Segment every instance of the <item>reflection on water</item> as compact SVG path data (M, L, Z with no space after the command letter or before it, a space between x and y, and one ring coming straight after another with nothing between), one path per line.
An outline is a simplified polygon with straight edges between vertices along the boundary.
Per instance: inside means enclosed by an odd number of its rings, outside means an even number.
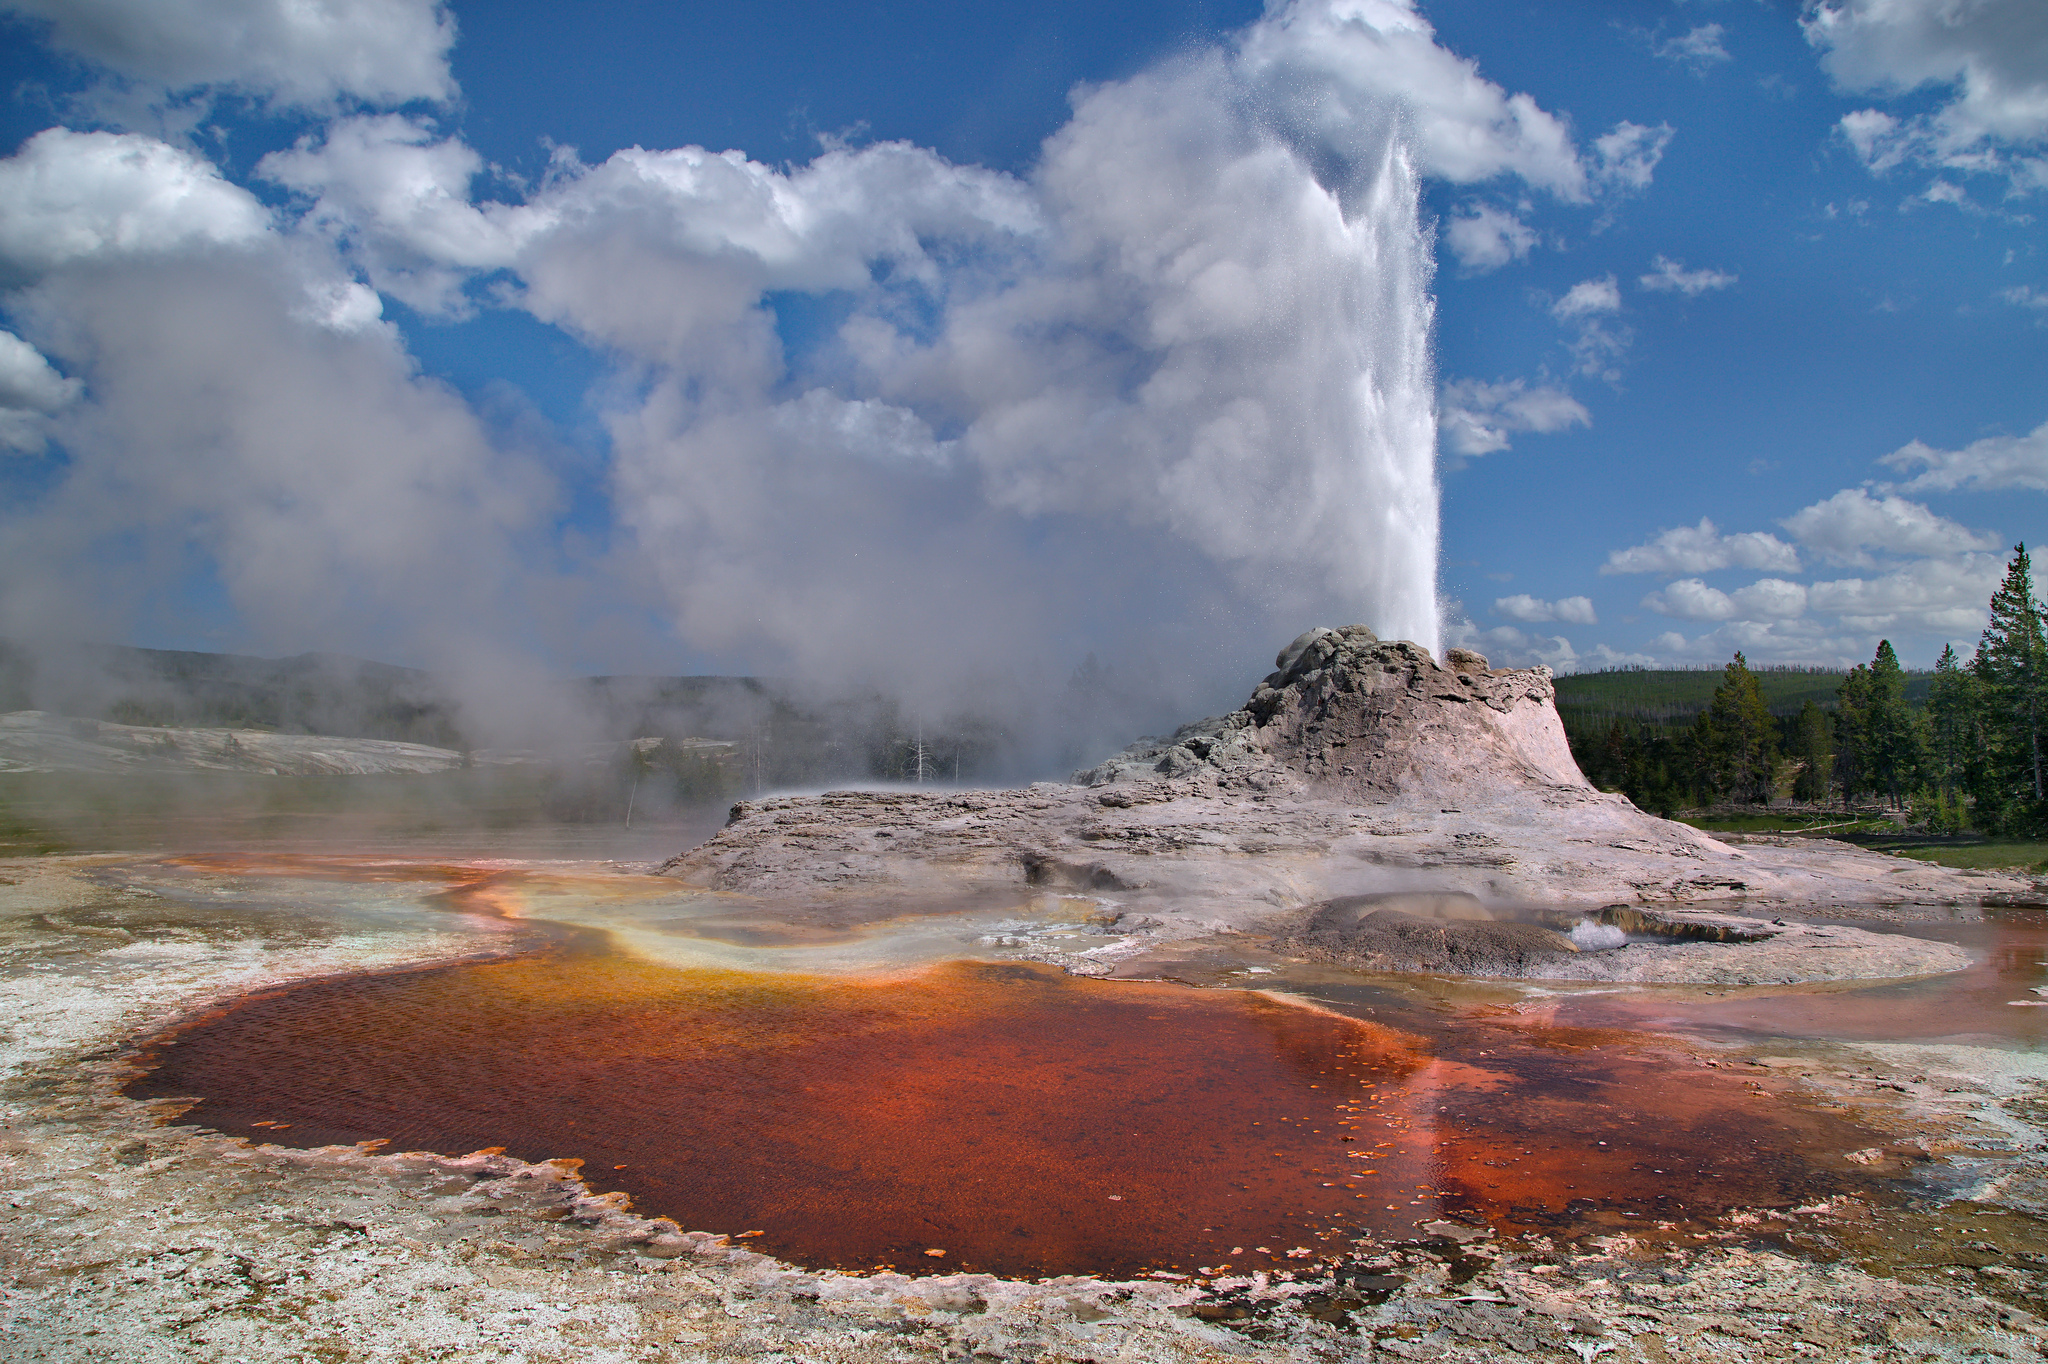
M616 937L554 928L524 957L305 984L244 999L162 1040L131 1094L198 1098L185 1120L253 1139L306 1146L374 1140L453 1154L499 1146L522 1158L578 1157L593 1189L626 1191L643 1213L730 1234L803 1264L1032 1274L1274 1268L1343 1252L1360 1232L1398 1238L1445 1214L1507 1227L1565 1227L1626 1218L1685 1223L1733 1207L1786 1207L1839 1191L1882 1187L1840 1157L1877 1137L1836 1117L1794 1109L1641 1033L1469 999L1452 1008L1324 972L1314 1007L1248 991L1078 979L1036 964L952 961L906 969L828 974L675 965L616 950ZM570 869L365 858L180 859L127 873L154 886L322 898L414 895L485 922L604 911L648 924L681 917L684 940L786 961L874 929L850 911L787 914L753 929L731 897L696 904L671 883ZM943 918L919 931L960 937Z

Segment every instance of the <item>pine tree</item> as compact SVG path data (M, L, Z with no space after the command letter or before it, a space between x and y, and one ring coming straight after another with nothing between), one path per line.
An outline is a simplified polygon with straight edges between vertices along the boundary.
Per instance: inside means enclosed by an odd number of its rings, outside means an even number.
M1835 777L1842 790L1845 804L1852 804L1868 786L1868 714L1871 684L1869 669L1858 663L1850 672L1837 692L1837 704L1834 720L1835 742Z
M1708 722L1705 743L1715 788L1742 801L1768 804L1773 794L1777 732L1755 675L1748 670L1743 654L1736 652L1704 716Z
M1795 721L1793 757L1802 764L1792 791L1795 799L1815 803L1825 800L1833 785L1833 748L1827 715L1813 701L1807 701Z
M2041 605L2034 593L2030 559L2023 543L2017 546L2005 577L1989 603L1990 619L1972 667L1981 687L1987 746L1994 770L1993 781L2002 800L2018 801L2019 823L2038 818L2048 792L2044 785L2043 725L2048 722L2048 639L2044 639Z
M1961 789L1968 785L1971 764L1979 749L1977 688L1975 675L1963 667L1952 645L1946 646L1937 661L1927 705L1927 776L1945 800L1955 802Z
M1870 783L1886 794L1895 808L1902 807L1906 794L1914 788L1921 768L1923 745L1917 720L1905 701L1903 672L1889 640L1881 640L1870 668L1868 697L1864 728L1864 760Z

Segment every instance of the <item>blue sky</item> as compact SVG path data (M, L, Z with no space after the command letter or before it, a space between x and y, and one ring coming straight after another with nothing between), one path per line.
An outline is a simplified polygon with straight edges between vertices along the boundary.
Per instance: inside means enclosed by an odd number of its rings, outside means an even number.
M1890 636L1910 665L1972 640L2010 544L2048 528L2048 11L2029 0L1514 4L1304 0L1292 4L569 6L373 0L321 10L269 0L18 0L0 4L0 326L0 632L261 651L341 649L461 671L761 671L883 683L949 705L996 688L1054 686L1091 652L1180 705L1226 701L1299 628L1347 620L1553 667L1848 661Z

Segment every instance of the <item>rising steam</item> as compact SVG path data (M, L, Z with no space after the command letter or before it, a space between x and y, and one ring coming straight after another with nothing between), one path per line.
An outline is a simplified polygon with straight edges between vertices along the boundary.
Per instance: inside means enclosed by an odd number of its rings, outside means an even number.
M1278 7L1232 42L1075 95L1073 113L1026 175L996 174L899 141L829 148L808 164L779 170L730 151L628 149L592 166L563 151L545 182L513 200L478 199L479 156L422 120L381 113L333 119L256 169L294 201L276 212L191 153L136 134L45 132L0 166L0 246L15 326L85 392L24 417L63 457L36 503L0 529L0 635L124 629L194 595L162 587L194 579L222 597L245 646L390 655L472 679L487 711L519 716L508 679L523 671L746 671L881 686L921 707L1026 707L1058 689L1089 654L1168 711L1234 700L1271 647L1310 624L1358 622L1435 647L1437 520L1430 230L1418 212L1423 175L1468 182L1511 173L1566 199L1584 198L1588 178L1561 123L1485 81L1396 0L1320 0ZM519 307L605 356L610 549L556 525L578 475L557 444L418 375L379 294L433 317Z

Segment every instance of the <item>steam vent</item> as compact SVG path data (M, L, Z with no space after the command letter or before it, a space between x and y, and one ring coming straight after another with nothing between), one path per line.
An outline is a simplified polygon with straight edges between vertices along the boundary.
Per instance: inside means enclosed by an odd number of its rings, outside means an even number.
M738 803L724 831L661 870L692 885L766 899L828 895L942 907L1043 892L1093 897L1116 919L1133 953L1230 934L1266 935L1301 955L1391 967L1542 978L1739 982L1894 977L1960 969L1966 956L1948 945L1841 929L1772 924L1759 911L1897 901L1976 904L1984 888L1959 874L1828 843L1730 846L1688 826L1657 818L1585 781L1567 747L1548 668L1492 669L1479 654L1453 649L1441 665L1426 649L1355 626L1313 629L1290 642L1241 708L1139 743L1064 782L1006 791L845 791ZM1440 929L1438 937L1487 939L1420 954L1386 923L1332 925L1327 907L1382 896L1386 912L1430 923L1533 922L1541 933ZM1116 967L1101 959L1059 959L1068 969L1106 975ZM1627 954L1596 950L1633 932L1648 937Z

